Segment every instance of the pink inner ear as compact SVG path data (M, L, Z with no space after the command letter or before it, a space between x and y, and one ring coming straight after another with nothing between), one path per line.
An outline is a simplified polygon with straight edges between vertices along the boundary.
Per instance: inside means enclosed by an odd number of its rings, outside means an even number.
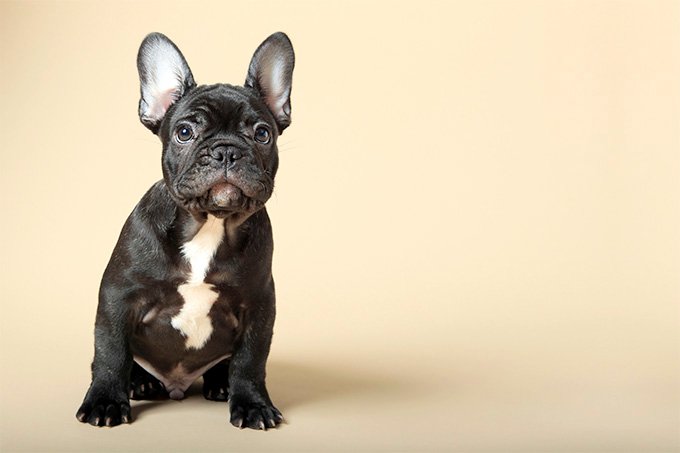
M263 83L266 93L265 100L271 110L277 117L286 116L290 111L286 112L284 106L287 104L289 96L289 88L286 87L284 77L285 61L276 56L269 56L263 66L263 71L265 75L264 80L260 83Z
M150 107L148 114L149 118L159 119L163 118L169 107L176 101L177 95L177 90L174 88L169 88L169 89L162 91L155 95Z

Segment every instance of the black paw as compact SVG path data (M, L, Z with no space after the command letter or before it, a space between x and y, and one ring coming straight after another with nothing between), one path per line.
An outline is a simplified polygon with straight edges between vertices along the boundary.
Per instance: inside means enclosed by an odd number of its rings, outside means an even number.
M228 397L228 387L229 359L220 362L207 371L203 376L203 394L206 399L214 401L227 401Z
M150 400L167 397L167 393L162 383L157 379L143 369L135 362L132 369L130 383L129 398L135 400Z
M160 382L154 382L151 381L147 382L142 382L132 383L129 393L130 399L137 400L151 400L166 396L168 395L163 386Z
M228 400L228 392L226 383L222 384L205 380L203 386L203 395L207 400L224 402Z
M130 406L128 401L118 401L109 398L101 397L91 401L87 398L78 410L76 416L78 420L84 423L88 423L94 426L108 426L110 427L119 425L123 423L130 423L132 420L131 415Z
M168 395L162 383L154 378L150 379L133 380L130 387L129 394L130 399L137 400L150 400L157 399Z
M230 408L231 413L230 420L231 424L239 428L250 428L260 430L266 430L270 428L274 428L283 421L283 417L279 410L270 404L263 404L246 402L230 401Z

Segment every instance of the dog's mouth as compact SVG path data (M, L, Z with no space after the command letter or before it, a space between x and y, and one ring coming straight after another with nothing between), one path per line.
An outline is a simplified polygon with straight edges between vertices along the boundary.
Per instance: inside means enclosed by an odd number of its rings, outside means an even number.
M251 184L237 185L236 181L220 178L219 180L207 188L202 190L185 186L178 187L177 194L180 201L187 210L197 213L206 212L220 218L225 218L233 214L252 213L263 207L268 197L265 184L258 184L254 186Z
M215 207L227 209L242 205L245 196L242 190L234 184L227 182L222 182L216 184L209 189L208 194L208 198Z
M218 182L209 188L207 192L201 198L199 203L202 209L219 218L227 217L233 214L238 214L256 211L264 205L264 202L255 197L245 192L242 188L231 182Z

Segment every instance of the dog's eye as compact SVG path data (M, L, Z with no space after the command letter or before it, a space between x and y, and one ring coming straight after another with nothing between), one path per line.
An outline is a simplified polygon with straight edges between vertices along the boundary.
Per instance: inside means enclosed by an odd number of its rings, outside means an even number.
M189 141L194 138L194 133L191 127L187 125L182 125L177 128L176 132L176 136L177 140L181 143L185 143Z
M255 133L255 140L260 143L265 144L269 143L270 139L270 134L269 130L265 127L264 126L260 126L256 128Z

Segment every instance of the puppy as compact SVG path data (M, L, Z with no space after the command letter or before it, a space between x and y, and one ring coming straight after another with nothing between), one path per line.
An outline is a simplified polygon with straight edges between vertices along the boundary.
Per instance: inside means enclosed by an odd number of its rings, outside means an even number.
M97 426L113 426L132 421L129 399L183 398L188 386L203 375L203 395L209 400L228 401L233 426L265 430L276 426L284 419L271 401L265 385L265 371L275 317L275 294L271 268L273 247L271 225L264 205L272 194L278 164L277 137L291 124L291 93L294 53L288 37L282 33L272 34L257 48L250 63L244 87L224 84L197 85L182 53L166 36L153 32L143 40L136 60L142 89L138 112L142 123L161 139L163 179L150 188L127 219L102 279L95 325L95 352L92 367L92 382L76 415L79 421Z

